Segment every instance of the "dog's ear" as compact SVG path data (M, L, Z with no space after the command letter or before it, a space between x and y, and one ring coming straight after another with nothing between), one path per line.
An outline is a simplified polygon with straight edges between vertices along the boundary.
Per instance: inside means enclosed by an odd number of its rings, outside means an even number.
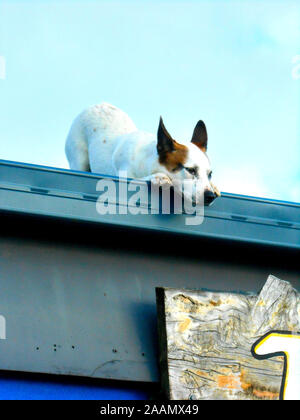
M159 125L157 135L157 150L159 155L162 155L166 153L174 151L175 147L174 145L174 141L171 136L166 129L163 122L162 117L160 117Z
M203 121L201 119L196 125L194 130L191 142L197 146L203 151L206 152L207 150L207 140L208 140L206 127Z

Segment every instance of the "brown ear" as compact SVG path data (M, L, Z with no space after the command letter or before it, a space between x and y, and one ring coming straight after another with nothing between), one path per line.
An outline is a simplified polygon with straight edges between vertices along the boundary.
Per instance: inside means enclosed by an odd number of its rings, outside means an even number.
M206 127L203 121L201 119L196 125L194 130L191 142L195 144L197 146L203 151L206 152L207 150L207 140L208 140Z
M170 152L174 151L175 146L174 145L174 141L171 136L166 129L163 122L162 117L160 117L159 125L157 135L157 149L158 153L160 156Z

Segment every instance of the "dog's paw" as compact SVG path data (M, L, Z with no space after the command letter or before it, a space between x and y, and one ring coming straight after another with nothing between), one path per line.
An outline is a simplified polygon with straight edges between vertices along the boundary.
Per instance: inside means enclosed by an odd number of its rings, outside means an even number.
M171 180L166 174L162 173L157 173L153 175L152 175L150 180L153 185L158 186L164 188L168 188L172 185L172 181Z
M217 197L220 197L221 195L221 193L217 187L212 183L211 183L213 190Z

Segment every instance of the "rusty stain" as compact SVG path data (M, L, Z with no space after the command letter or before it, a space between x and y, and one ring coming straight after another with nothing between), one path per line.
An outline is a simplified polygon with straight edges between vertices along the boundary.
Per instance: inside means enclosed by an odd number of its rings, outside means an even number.
M279 397L279 392L268 390L265 388L260 388L254 385L249 384L251 385L246 389L244 389L245 394L249 395L253 399L266 399L271 400L278 399Z
M213 306L220 306L222 303L220 299L218 301L210 300L209 304Z
M278 398L279 394L278 393L274 393L270 391L262 391L254 389L253 392L254 395L260 398L262 398L273 399Z
M252 385L251 383L247 382L246 381L246 377L245 379L246 374L244 369L242 369L240 375L240 380L242 389L245 391L251 387Z
M245 377L246 377L246 373L244 369L242 369L240 375L241 386L244 391L248 394L252 394L254 396L258 398L269 399L277 399L279 396L279 392L274 391L265 389L266 388L259 388L259 384L253 384L247 381Z
M217 379L217 383L219 387L223 388L232 389L239 389L241 385L240 382L239 377L232 375L218 375Z
M206 377L210 375L206 372L200 370L196 370L196 374L200 376Z

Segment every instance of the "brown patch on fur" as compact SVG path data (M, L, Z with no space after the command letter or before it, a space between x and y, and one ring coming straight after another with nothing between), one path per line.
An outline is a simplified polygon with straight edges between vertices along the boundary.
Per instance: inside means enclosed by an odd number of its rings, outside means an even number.
M181 166L182 165L184 165L187 159L188 149L186 146L176 142L177 141L173 140L174 146L174 150L170 152L164 152L159 154L159 163L163 165L171 172L175 170Z
M202 152L206 153L207 149L207 147L205 146L201 146L196 143L192 143L199 147Z

